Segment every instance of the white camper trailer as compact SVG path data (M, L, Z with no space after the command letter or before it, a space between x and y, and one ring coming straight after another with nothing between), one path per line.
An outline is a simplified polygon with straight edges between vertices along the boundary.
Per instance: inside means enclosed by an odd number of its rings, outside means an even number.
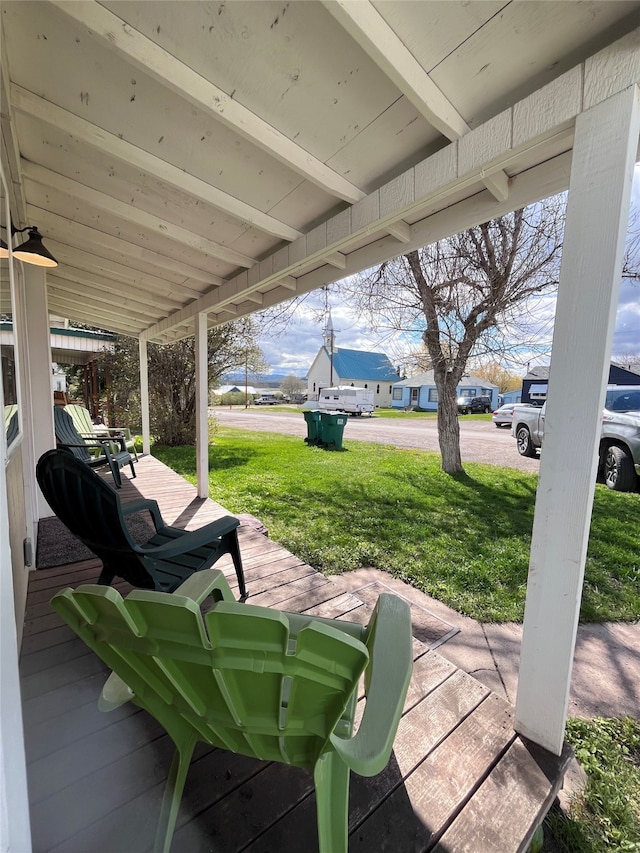
M339 411L360 416L364 413L372 414L374 409L374 394L373 390L352 386L335 386L321 389L318 402L318 408L322 411Z

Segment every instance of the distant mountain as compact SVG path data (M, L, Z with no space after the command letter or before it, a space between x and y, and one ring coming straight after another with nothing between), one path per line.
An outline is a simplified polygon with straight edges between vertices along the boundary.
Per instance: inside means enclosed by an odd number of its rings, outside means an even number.
M248 379L249 384L261 387L272 387L277 388L287 376L293 375L298 375L292 371L288 373L249 374ZM221 377L220 384L244 384L245 380L245 376L244 372L228 373ZM298 377L304 380L306 379L306 375Z

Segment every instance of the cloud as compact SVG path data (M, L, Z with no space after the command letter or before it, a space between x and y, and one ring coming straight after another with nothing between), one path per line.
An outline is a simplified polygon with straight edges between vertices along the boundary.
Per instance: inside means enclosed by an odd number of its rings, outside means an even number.
M260 336L259 344L273 373L293 373L300 376L305 376L324 342L323 334L326 324L324 291L320 290L312 293L296 308L288 322ZM390 338L395 339L399 337L396 333L383 329L376 331L371 330L348 302L333 292L329 298L336 347L356 350L386 352L393 361L397 358L397 353L407 346L390 345Z

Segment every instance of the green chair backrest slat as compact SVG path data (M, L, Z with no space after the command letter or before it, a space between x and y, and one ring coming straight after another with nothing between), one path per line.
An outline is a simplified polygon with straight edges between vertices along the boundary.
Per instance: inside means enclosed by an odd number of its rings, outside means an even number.
M202 618L199 608L188 598L143 590L133 591L124 601L112 587L84 586L75 591L67 590L55 596L52 603L94 651L121 675L137 696L135 701L157 716L157 703L163 703L189 723L202 740L247 755L312 767L353 698L369 656L365 643L327 624L309 624L293 635L285 613L233 602L219 602Z
M93 436L95 433L93 424L89 411L85 408L76 404L68 404L63 407L65 412L69 414L72 419L77 431L82 434L88 436Z
M53 511L73 533L99 554L101 550L120 551L125 555L130 552L132 543L122 516L118 496L113 488L87 466L78 464L68 459L69 454L61 451L47 451L40 460L46 460L46 465L38 464L38 475L42 489Z
M75 457L85 462L92 459L91 453L85 445L86 440L80 435L72 418L62 407L56 406L54 409L54 424L56 439L61 444L70 446L69 448Z

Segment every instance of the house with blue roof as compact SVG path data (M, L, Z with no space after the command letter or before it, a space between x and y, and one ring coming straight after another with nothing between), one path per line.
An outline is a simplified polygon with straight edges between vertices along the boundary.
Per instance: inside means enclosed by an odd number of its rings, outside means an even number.
M394 383L392 394L392 407L401 409L408 408L418 408L425 411L437 411L438 405L438 393L434 378L433 370ZM457 397L491 396L492 408L498 408L498 387L484 378L465 374L457 387Z
M331 346L322 346L314 360L308 373L308 400L317 400L321 389L341 385L350 385L374 390L374 402L376 407L390 407L393 384L399 381L400 377L385 353L361 351L334 347L332 352Z

